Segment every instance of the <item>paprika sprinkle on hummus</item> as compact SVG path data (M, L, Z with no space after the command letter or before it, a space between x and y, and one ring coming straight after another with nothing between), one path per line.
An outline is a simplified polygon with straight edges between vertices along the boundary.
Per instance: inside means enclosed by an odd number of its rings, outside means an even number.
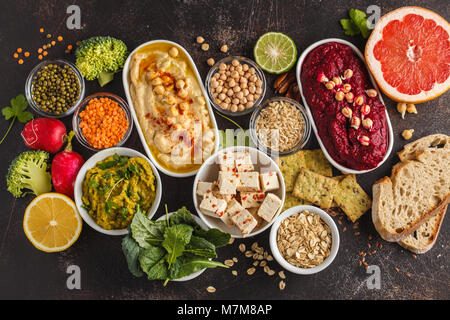
M300 76L303 94L313 116L317 128L318 134L331 157L340 164L348 168L358 170L366 170L374 168L381 162L386 154L389 142L387 121L385 107L381 101L377 92L372 86L368 72L363 62L348 45L335 42L329 42L314 49L308 54L303 63Z

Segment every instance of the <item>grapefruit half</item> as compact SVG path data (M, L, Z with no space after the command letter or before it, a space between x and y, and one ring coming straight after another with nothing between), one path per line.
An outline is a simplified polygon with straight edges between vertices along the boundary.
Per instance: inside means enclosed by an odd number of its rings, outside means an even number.
M400 8L390 12L382 17L376 25L367 42L365 50L365 58L370 70L382 91L393 100L399 102L418 103L430 100L442 94L450 88L450 24L443 18L434 12L420 7L409 6Z

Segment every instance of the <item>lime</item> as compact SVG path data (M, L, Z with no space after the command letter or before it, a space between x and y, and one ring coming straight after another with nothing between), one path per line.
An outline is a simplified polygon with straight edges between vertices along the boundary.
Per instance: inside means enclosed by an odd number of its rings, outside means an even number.
M254 50L254 55L256 63L266 72L274 74L280 74L289 71L295 64L297 57L297 49L292 39L288 36L279 32L268 32L261 36L256 43Z

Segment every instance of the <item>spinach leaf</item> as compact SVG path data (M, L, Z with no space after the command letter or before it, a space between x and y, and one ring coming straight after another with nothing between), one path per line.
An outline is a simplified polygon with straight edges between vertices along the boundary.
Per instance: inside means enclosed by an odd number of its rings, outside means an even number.
M135 213L130 227L133 237L139 245L143 248L148 248L152 245L161 245L164 239L164 234L166 226L163 222L159 221L155 222L149 219L138 207L136 213Z
M228 245L229 241L231 237L229 233L225 233L217 229L213 228L214 229L205 230L201 229L195 230L194 235L205 239L213 244L217 248L219 248Z
M186 246L184 253L188 253L207 258L216 258L217 256L215 249L215 245L203 238L193 235L190 241Z
M193 229L191 226L183 224L178 224L167 227L164 233L164 240L161 245L168 251L167 261L170 268L177 258L182 255L186 245L190 242Z
M210 260L206 258L196 256L188 257L184 256L180 258L180 263L181 265L179 270L173 279L176 279L187 276L202 269L207 268L211 268L220 267L229 268L220 262Z
M130 234L128 234L122 241L122 250L126 258L129 270L134 276L139 277L143 276L144 274L141 269L140 266L139 260L140 248L136 241L134 240Z
M183 206L182 208L178 210L173 214L169 217L169 225L185 224L190 226L196 229L198 228L202 229L201 228L195 220L190 212L187 208Z
M146 249L142 249L139 255L139 259L140 265L142 269L147 275L149 280L164 280L168 278L169 274L166 264L166 256L167 254L163 248L154 246L150 246L150 247Z

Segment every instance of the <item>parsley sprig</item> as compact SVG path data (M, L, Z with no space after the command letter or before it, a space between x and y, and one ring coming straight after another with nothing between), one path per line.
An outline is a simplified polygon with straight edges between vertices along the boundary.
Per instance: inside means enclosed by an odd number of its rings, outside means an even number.
M0 141L0 145L4 141L14 124L16 119L22 123L26 123L34 117L32 113L25 110L29 107L27 100L23 94L19 94L16 98L12 98L10 101L10 105L2 109L2 113L5 119L8 120L12 119L11 123L6 132Z

